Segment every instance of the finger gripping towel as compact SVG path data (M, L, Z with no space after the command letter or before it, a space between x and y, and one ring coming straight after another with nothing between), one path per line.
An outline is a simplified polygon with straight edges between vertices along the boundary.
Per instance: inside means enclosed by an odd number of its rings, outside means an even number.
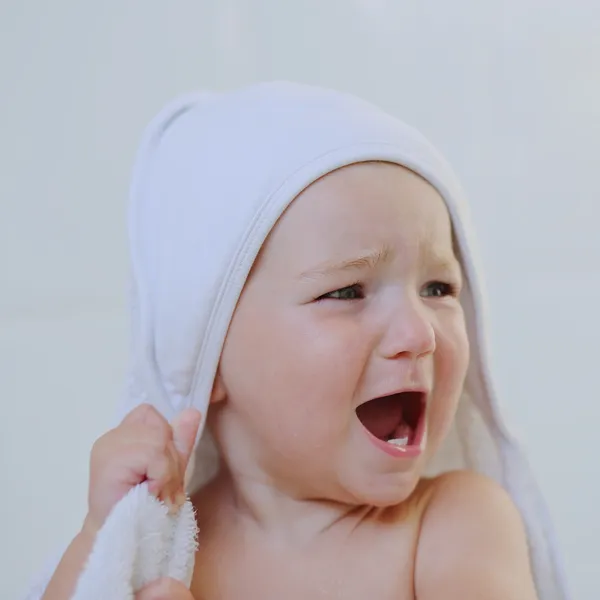
M223 343L240 293L259 250L278 218L301 191L324 175L343 166L368 161L384 161L408 167L433 185L440 193L449 209L466 280L463 302L472 357L455 421L447 443L429 467L432 474L455 468L474 469L496 480L508 491L523 516L528 535L531 560L540 600L567 600L567 596L547 510L520 447L507 430L489 372L483 285L469 216L462 189L447 162L420 133L371 104L347 94L289 82L271 82L223 93L191 94L169 104L147 127L134 168L129 217L131 265L131 361L127 390L116 414L118 421L139 403L150 402L169 420L185 407L194 406L205 415ZM151 542L140 523L145 504L154 501L140 488L137 505L127 496L110 516L79 582L77 600L96 598L128 599L146 579L164 571L168 558L176 556L181 567L174 576L188 584L193 562L195 524L189 504L178 536L172 534L174 523L161 511L149 519L161 533L161 550L149 550ZM199 439L190 470L188 488L191 493L215 470L216 453L207 431ZM45 584L44 578L30 598L40 598ZM120 552L102 552L103 541ZM117 581L106 583L110 573Z

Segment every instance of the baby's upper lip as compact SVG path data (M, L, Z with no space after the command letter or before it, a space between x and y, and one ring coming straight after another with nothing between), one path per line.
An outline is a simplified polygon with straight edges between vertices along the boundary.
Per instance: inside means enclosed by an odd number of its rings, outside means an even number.
M369 401L377 398L381 398L398 394L405 393L417 393L422 394L425 400L427 399L431 391L430 387L423 384L412 384L414 385L404 386L385 391L383 391L364 400L359 404L363 404Z

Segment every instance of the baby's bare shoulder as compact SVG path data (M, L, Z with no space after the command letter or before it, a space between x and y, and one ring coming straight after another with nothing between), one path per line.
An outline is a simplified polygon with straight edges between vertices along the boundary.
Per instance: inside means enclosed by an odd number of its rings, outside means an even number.
M527 540L520 515L508 494L498 484L484 476L468 471L455 471L428 481L421 517L421 528L417 550L415 581L418 600L444 598L448 600L468 597L509 600L532 600L536 598L529 563Z

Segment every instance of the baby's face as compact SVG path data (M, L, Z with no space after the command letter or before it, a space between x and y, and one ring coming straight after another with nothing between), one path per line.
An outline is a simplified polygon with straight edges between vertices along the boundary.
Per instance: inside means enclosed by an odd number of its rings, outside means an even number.
M234 469L274 483L297 497L330 499L358 504L389 505L402 501L412 492L426 461L438 447L453 419L468 363L468 345L462 308L457 298L462 284L460 267L454 253L450 219L441 196L426 181L402 167L381 163L367 163L343 168L314 183L295 200L277 224L263 248L239 302L226 340L214 394L214 425L221 448Z

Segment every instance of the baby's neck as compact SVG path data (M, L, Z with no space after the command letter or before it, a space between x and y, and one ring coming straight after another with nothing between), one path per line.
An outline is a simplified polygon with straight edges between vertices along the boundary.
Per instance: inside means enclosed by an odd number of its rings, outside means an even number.
M298 547L309 545L326 534L330 536L344 535L356 528L357 524L370 516L376 509L365 506L352 506L325 500L294 498L263 481L243 476L232 477L227 471L221 471L210 483L196 494L193 499L197 512L200 528L219 527L226 523L228 528L249 530L268 538L279 544Z

